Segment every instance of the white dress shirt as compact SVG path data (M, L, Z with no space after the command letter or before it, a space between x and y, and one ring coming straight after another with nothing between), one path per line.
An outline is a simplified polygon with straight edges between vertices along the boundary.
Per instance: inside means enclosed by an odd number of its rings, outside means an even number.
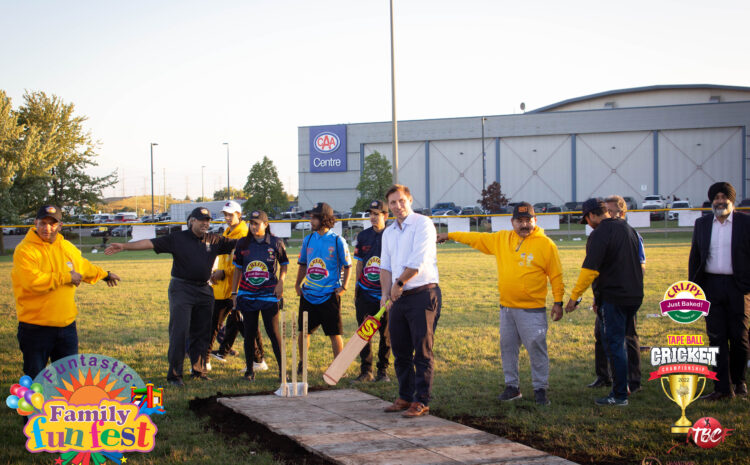
M428 217L414 213L410 213L400 226L397 220L384 231L382 239L380 268L392 272L392 285L399 278L406 268L418 269L418 274L404 284L404 291L425 285L439 282L437 263L436 240L436 231L433 223Z
M714 274L728 275L732 275L733 271L731 255L733 211L722 224L715 216L713 218L710 245L709 246L709 254L706 261L706 272Z

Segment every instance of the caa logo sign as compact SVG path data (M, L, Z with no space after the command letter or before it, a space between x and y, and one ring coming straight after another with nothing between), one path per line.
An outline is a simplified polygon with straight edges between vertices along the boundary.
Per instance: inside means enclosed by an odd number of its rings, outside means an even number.
M335 134L328 132L324 132L319 134L315 137L314 144L316 151L325 154L333 152L337 150L341 146L339 137Z

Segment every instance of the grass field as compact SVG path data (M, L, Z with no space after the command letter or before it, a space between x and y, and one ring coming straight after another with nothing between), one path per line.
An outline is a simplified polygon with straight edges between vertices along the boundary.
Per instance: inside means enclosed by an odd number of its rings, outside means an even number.
M705 463L746 464L750 446L748 401L743 399L718 404L692 403L686 413L691 421L710 415L735 432L722 444L710 451L682 445L667 456L667 450L685 437L672 435L669 428L679 416L679 408L664 396L658 381L646 382L651 369L647 352L642 357L644 389L633 396L627 408L600 408L592 400L608 391L585 388L593 379L593 314L589 309L592 295L588 291L579 310L550 325L548 340L550 359L550 398L553 405L545 408L534 405L526 351L521 352L521 388L525 398L508 406L495 400L503 387L499 354L498 307L494 258L453 243L438 248L443 307L435 339L436 368L432 409L435 415L464 421L579 462L598 463L640 463L645 456L659 456L662 463L679 460ZM121 360L137 370L143 379L165 384L168 309L166 292L172 260L147 252L131 252L111 257L88 255L94 262L124 278L120 288L82 285L78 292L80 353L103 353ZM148 464L177 463L274 463L274 457L250 437L228 438L213 431L187 407L189 399L222 393L233 394L276 389L276 362L266 342L270 371L258 374L254 384L245 383L239 376L244 360L232 357L226 365L214 362L213 383L189 383L184 390L166 389L166 415L153 419L159 428L156 448L149 454L128 454L129 463ZM705 334L703 321L684 327L667 319L646 317L658 313L658 305L668 285L686 277L689 240L680 237L665 239L655 236L647 239L646 299L639 313L638 329L642 345L666 346L666 334ZM16 321L10 281L10 256L0 257L0 354L0 384L5 391L23 372L16 336ZM0 416L0 435L6 444L0 451L0 464L52 463L49 454L32 455L25 450L20 417L7 407ZM558 241L567 291L572 288L583 258L583 241ZM328 338L315 333L310 350L310 380L313 385L324 386L321 375L331 359ZM352 291L343 298L344 333L347 338L356 329ZM396 382L360 385L362 390L392 401L396 395ZM292 278L286 284L287 308L297 310ZM289 277L296 277L296 264L290 264ZM348 373L351 378L357 374L354 364ZM350 387L344 379L339 386ZM291 248L290 257L299 252ZM235 348L241 349L241 338Z

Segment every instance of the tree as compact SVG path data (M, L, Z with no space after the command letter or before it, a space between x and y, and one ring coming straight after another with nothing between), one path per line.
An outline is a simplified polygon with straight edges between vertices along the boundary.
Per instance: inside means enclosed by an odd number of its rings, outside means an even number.
M482 190L482 198L477 200L485 210L491 213L497 213L501 211L502 207L506 206L510 199L505 197L501 190L501 186L498 182L494 182Z
M223 188L214 192L213 196L213 200L217 201L220 200L244 198L244 192L236 188L230 187L231 197L227 195L227 189Z
M364 163L357 189L359 192L359 196L351 212L366 211L370 203L374 200L379 199L385 202L385 194L389 188L393 183L393 178L391 170L391 165L385 156L381 155L377 150L365 158Z
M243 212L248 213L254 210L263 210L270 216L287 208L288 204L287 196L284 191L275 166L271 160L265 155L263 160L256 163L252 166L243 190L247 199L243 206Z

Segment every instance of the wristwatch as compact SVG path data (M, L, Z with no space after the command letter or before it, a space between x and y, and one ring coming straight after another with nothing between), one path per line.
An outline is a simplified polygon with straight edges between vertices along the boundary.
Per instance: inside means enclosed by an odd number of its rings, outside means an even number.
M404 283L401 279L397 279L396 284L398 287L403 288L404 284Z
M554 302L555 306L556 305L562 306L563 304L563 302L561 301L559 302Z

